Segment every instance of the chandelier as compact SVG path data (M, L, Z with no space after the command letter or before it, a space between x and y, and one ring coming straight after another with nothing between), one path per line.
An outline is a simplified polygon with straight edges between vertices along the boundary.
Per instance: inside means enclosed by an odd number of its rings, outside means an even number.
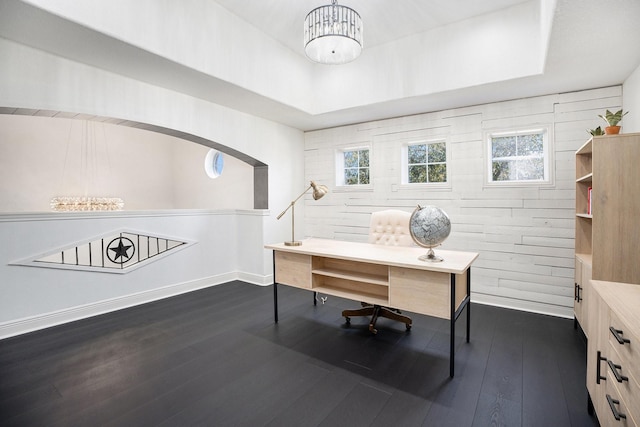
M104 162L110 163L106 141L104 141L104 150L99 152L95 124L84 120L78 144L80 153L80 157L76 163L67 164L70 156L73 126L74 122L71 123L62 176L62 185L65 181L65 173L69 172L75 178L81 180L85 187L82 195L57 196L50 199L50 206L53 211L59 212L82 211L115 211L122 210L124 206L124 201L118 197L90 196L88 191L95 192L96 188L88 188L95 185L97 179L106 177L105 171L101 167ZM74 192L79 193L78 188ZM68 165L71 170L67 171Z
M58 212L81 211L115 211L122 210L124 206L124 202L121 198L113 197L99 197L77 196L64 196L62 197L53 197L50 202L51 209Z
M304 43L306 55L313 61L324 64L343 64L354 60L361 54L363 43L363 27L360 15L354 9L336 4L338 0L332 0L331 5L318 7L309 12L305 19L304 26Z

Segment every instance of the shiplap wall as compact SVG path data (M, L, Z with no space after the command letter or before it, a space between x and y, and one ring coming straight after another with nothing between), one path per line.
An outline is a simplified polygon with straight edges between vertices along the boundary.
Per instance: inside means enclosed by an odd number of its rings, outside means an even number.
M305 205L305 234L309 236L354 241L366 241L370 212L394 207L411 212L418 205L435 205L447 212L452 222L452 232L443 245L443 249L479 252L480 256L474 264L472 274L472 300L479 302L568 317L572 317L574 264L575 152L589 137L586 129L605 124L596 116L606 109L621 108L622 88L611 87L481 105L310 132L305 134L305 173L307 178L329 186L331 193L317 202L307 197ZM551 129L553 185L486 186L484 136L488 131L530 128L547 124ZM449 187L408 186L401 183L401 146L407 142L442 138L447 141ZM371 150L371 186L364 188L336 187L335 162L337 150L368 145Z

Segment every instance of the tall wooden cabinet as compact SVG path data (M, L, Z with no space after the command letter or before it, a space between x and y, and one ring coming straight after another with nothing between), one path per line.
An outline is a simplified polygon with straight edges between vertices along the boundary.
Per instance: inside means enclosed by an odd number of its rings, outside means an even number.
M587 385L595 410L602 425L612 425L619 422L612 414L629 412L625 405L635 406L640 400L640 391L634 386L638 383L625 381L625 387L620 386L617 379L620 375L619 362L608 362L612 358L616 359L619 349L611 343L618 327L617 313L638 308L626 307L627 302L613 295L623 288L597 284L602 282L630 284L625 286L640 285L640 133L609 136L596 136L585 143L576 153L576 195L574 312L577 326L578 322L588 339L587 354ZM621 425L636 425L638 414L634 412L626 422L623 417ZM631 319L626 326L627 331L639 328L636 319ZM628 291L629 296L638 294ZM627 384L633 385L629 392ZM636 381L639 375L634 372Z
M590 289L589 284L590 279L628 283L640 283L640 257L637 252L640 246L640 133L607 136L596 136L586 142L576 153L576 181L575 264L574 311L576 320L589 337L589 321L588 310Z

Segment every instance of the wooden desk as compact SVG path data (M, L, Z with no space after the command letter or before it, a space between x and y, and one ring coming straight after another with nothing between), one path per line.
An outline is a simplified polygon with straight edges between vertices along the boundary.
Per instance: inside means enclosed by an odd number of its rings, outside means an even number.
M417 258L426 253L426 248L389 246L321 239L308 239L300 246L287 246L282 243L264 246L273 250L274 278L274 320L278 323L277 285L282 284L347 299L385 306L450 320L450 376L454 377L455 333L455 322L463 310L467 309L466 339L469 343L470 327L470 266L477 257L477 253L438 250L437 254L444 258L444 262L434 263L422 261Z

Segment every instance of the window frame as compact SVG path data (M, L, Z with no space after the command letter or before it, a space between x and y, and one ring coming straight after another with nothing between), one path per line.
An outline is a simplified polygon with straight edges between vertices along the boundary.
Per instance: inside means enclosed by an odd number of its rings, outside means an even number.
M523 126L508 128L491 129L484 132L484 144L485 168L484 186L489 187L529 187L533 186L542 187L551 187L555 185L554 180L554 173L555 165L554 160L553 127L549 124L537 124L529 126ZM493 181L493 146L492 139L496 137L518 136L534 134L535 133L542 133L543 137L543 156L544 178L533 180L513 180Z
M372 187L372 150L370 145L359 145L336 149L335 160L335 176L336 188L345 189L367 189ZM345 169L344 157L346 152L362 151L367 149L369 157L369 163L368 167L369 173L369 184L363 184L359 183L355 184L347 184L345 181ZM357 170L360 170L359 165Z
M427 187L431 189L435 189L442 188L446 189L451 188L450 147L447 138L436 138L434 139L420 139L408 141L403 143L401 149L401 186L404 188L423 188ZM446 181L442 182L419 182L413 183L409 182L409 172L408 151L410 146L438 144L439 143L444 143L445 147L445 155ZM441 162L435 162L434 164L443 163ZM427 167L430 163L426 163Z

